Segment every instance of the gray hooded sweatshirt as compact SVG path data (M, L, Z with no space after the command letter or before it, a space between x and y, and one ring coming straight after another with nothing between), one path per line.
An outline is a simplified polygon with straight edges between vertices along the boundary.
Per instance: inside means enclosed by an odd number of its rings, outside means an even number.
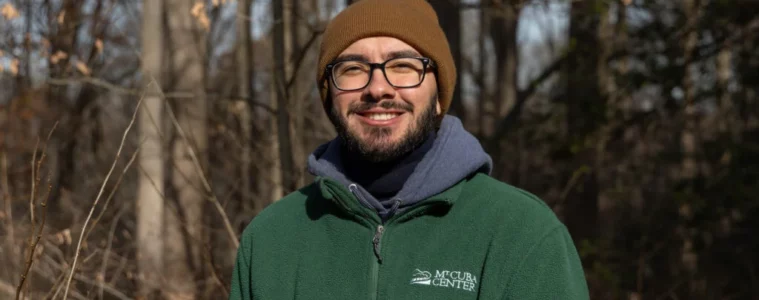
M492 169L492 160L475 137L466 131L459 119L450 115L445 115L431 149L426 153L395 197L383 202L378 200L361 186L355 183L345 175L341 155L340 139L336 138L318 147L308 158L308 171L315 176L320 176L330 178L339 182L355 194L362 204L376 211L383 221L423 200L440 193L446 190L463 179L478 172L485 173L489 175Z

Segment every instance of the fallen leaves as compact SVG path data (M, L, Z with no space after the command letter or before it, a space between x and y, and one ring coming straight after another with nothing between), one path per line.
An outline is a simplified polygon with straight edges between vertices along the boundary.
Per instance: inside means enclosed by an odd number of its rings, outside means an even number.
M102 53L103 49L103 43L102 39L96 39L96 40L94 45L96 49L99 54Z
M6 3L1 6L3 7L0 7L0 14L4 17L9 20L12 20L19 17L20 15L17 9L10 3Z
M70 229L65 229L61 231L52 235L53 240L54 238L54 243L58 245L67 245L67 246L72 244L72 240L71 233Z
M17 58L14 58L10 61L9 72L14 76L18 75L19 70L19 66L20 62Z
M215 7L219 6L221 3L222 5L224 4L233 2L233 0L212 0L212 5Z
M91 71L86 65L86 64L80 61L77 61L74 65L79 72L86 76L90 76L91 75Z
M69 56L64 52L60 50L59 50L51 56L50 57L50 62L53 64L57 64L60 60L65 59Z
M201 2L196 2L198 3L195 3L191 10L191 14L200 24L203 28L203 29L208 30L210 27L210 20L205 12L205 4Z

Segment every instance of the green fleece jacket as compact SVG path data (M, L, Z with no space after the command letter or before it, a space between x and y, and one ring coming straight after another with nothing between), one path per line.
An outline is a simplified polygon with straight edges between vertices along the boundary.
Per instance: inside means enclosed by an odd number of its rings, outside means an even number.
M396 215L383 224L375 212L360 204L353 194L337 181L320 177L313 183L272 204L250 223L243 233L232 280L230 299L330 299L435 300L458 299L463 300L486 299L589 299L588 291L581 263L568 231L544 202L529 193L494 179L484 173L476 173L445 191L427 199Z

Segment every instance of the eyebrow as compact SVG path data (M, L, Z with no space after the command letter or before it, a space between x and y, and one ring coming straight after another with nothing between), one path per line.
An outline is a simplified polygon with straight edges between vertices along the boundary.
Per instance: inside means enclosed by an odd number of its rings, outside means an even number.
M349 60L353 60L368 61L368 59L366 56L359 54L345 54L337 57L334 61L335 62L345 61Z
M388 53L385 57L385 59L390 59L404 57L417 57L421 56L418 52L411 50L402 50L400 51L396 51Z
M387 60L395 58L406 57L417 57L422 56L418 52L411 50L401 50L399 51L394 51L386 54L384 58ZM369 61L368 57L364 55L360 54L345 54L337 57L334 62L346 61L347 60L352 60Z

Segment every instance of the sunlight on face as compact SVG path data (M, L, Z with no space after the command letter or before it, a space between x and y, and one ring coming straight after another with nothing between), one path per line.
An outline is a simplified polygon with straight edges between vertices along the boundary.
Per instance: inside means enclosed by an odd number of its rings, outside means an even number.
M418 86L405 88L395 87L388 82L380 69L373 69L368 85L358 90L344 91L337 89L331 80L330 95L332 99L331 118L340 135L349 147L362 153L368 159L375 161L384 161L391 160L408 152L423 142L427 134L434 129L434 117L441 112L437 97L437 85L434 73L428 69L419 69L418 74L423 74L423 81ZM345 49L335 61L350 60L361 60L372 63L382 63L392 58L405 57L423 57L414 48L399 39L388 37L371 37L357 41ZM409 64L402 61L389 67L385 70L394 82L400 82L400 78L410 70L416 70L409 59ZM333 74L341 79L357 77L368 70L359 66L351 66L338 68Z

